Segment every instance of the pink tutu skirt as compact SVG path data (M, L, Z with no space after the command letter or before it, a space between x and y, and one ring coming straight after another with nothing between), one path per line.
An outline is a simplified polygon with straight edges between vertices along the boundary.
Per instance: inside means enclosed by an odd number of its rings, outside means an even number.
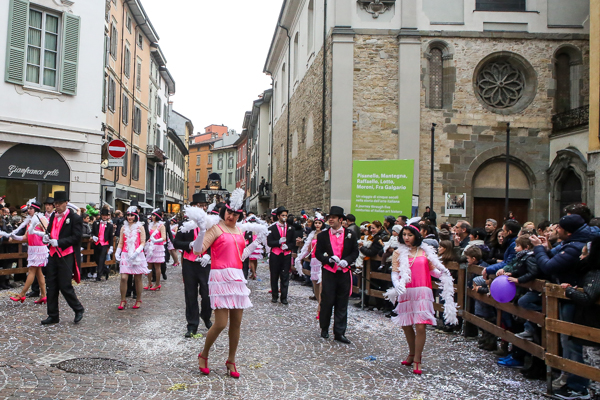
M322 265L320 261L319 260L315 258L311 258L310 264L311 270L311 280L313 281L317 281L319 280L319 276L321 272Z
M169 239L167 246L167 250L170 251L175 250L175 249L172 242Z
M121 274L128 274L133 275L148 274L152 272L147 267L147 262L145 256L143 252L139 254L133 262L128 262L128 253L123 252L121 256L122 258L119 264Z
M394 311L398 315L391 318L392 322L400 326L410 326L418 324L436 325L436 320L434 314L433 302L434 302L432 289L428 287L408 287L403 295L398 297L398 303Z
M228 268L222 269L211 269L208 282L209 288L209 295L212 309L245 309L253 306L249 298L250 290L246 287L247 282L244 276L242 269Z
M49 250L47 246L33 246L29 245L27 250L28 254L27 263L28 261L28 267L45 267L47 264L49 254Z
M162 244L151 244L152 248L150 253L147 259L147 263L159 263L161 264L165 262L165 253L164 244L160 243Z

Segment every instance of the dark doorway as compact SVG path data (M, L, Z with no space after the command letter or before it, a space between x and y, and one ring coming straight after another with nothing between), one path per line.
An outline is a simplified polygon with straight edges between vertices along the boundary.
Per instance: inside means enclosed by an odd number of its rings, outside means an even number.
M574 203L578 203L582 202L582 185L581 181L577 175L575 174L573 170L569 170L563 178L561 182L560 201L560 216L562 217L564 214L563 209L567 206Z
M504 209L505 207L505 199L501 198L474 198L474 210L473 227L485 227L485 221L490 218L495 219L500 227L505 217ZM515 219L522 224L528 221L529 199L509 199L509 210L513 212Z

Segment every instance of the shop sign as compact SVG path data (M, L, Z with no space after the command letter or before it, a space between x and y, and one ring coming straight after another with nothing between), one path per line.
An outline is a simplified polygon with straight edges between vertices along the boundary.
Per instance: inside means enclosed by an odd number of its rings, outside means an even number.
M53 149L49 147L23 144L19 144L6 151L0 158L0 178L56 182L70 182L70 171L68 166L62 157Z

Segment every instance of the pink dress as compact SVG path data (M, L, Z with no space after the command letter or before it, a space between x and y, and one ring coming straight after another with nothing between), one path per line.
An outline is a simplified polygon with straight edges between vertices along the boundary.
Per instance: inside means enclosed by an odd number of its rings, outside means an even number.
M149 238L147 242L148 250L148 254L147 263L156 263L161 264L165 262L165 254L164 241L159 242L155 244ZM156 229L149 231L150 237L156 239L162 238L160 231L156 232L160 228L156 226Z
M245 240L243 235L226 232L218 225L215 226L222 232L214 241L211 245L211 269L208 282L209 288L209 295L212 309L245 309L253 306L249 298L250 292L246 285L248 283L244 277L243 270L242 256L245 246Z
M391 318L394 323L400 326L411 326L417 324L421 324L436 325L436 320L434 314L433 301L434 303L429 265L426 255L416 257L408 259L409 265L412 264L411 269L411 282L406 284L406 292L402 295L398 297L398 304L394 311L398 315Z
M38 235L34 234L28 234L27 237L28 241L28 245L27 249L28 257L27 259L28 263L28 267L45 267L47 264L49 252L48 246L42 242L42 237ZM34 229L43 232L43 231L39 226ZM27 228L29 230L29 224Z
M148 274L152 272L147 267L147 263L143 250L134 258L130 260L129 257L129 250L131 249L131 256L140 244L140 234L136 225L134 225L135 232L129 232L129 229L125 226L121 229L125 229L123 233L124 242L119 265L121 274L139 275L140 274ZM132 241L135 236L135 245L131 247L129 241Z
M167 239L168 243L167 244L167 250L170 251L175 250L174 246L170 239L168 235L167 234ZM175 227L171 228L171 232L173 237L177 236L176 235L176 231L175 233L174 228Z
M319 280L319 276L321 273L322 264L316 257L316 245L317 241L316 236L316 234L314 238L311 242L311 259L310 263L311 271L311 280L313 281L317 281Z
M263 246L259 244L254 251L249 257L250 260L259 260L263 258ZM255 241L257 236L255 235L253 235L253 240Z

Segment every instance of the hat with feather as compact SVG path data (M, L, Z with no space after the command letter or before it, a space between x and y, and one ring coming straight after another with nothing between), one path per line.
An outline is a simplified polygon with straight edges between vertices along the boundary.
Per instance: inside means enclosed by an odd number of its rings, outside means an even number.
M226 209L227 210L233 213L238 214L238 222L241 222L243 220L243 216L244 210L243 211L244 193L245 193L243 189L238 188L233 191L230 197L229 202L224 205L219 211L219 214L222 219L224 219Z

